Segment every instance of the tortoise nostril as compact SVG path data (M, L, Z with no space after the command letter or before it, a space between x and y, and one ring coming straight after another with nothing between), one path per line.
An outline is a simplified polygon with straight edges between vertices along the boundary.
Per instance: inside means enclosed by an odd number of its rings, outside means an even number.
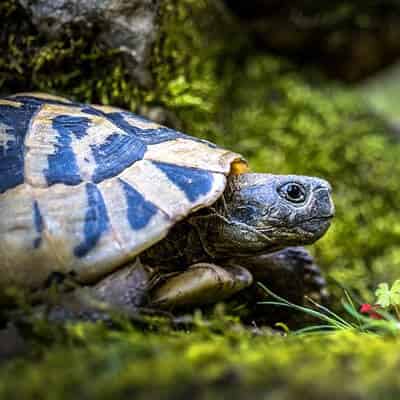
M321 217L333 217L335 212L335 209L334 204L332 198L330 194L330 188L326 187L319 189L315 191L315 201L318 207L317 208L318 211Z
M328 193L332 193L332 187L330 183L326 181L323 181L322 184L319 185L314 188L315 193L316 192L320 190L324 190L328 192Z

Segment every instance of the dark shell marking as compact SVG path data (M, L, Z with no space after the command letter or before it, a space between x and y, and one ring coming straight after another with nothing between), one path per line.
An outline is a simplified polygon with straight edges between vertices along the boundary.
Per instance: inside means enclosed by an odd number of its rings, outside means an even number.
M167 175L170 180L182 190L183 190L187 197L191 201L195 201L199 196L204 195L210 191L212 187L212 182L213 176L210 172L196 169L191 169L159 162L153 162L157 167Z
M149 221L158 211L156 207L150 202L145 200L143 196L136 190L126 182L120 179L121 184L125 193L127 204L127 217L130 225L133 230L139 230L143 228L147 225Z
M35 199L33 206L34 220L35 229L38 235L38 236L34 241L34 248L38 248L40 246L42 239L41 235L44 227L43 224L43 220L39 207L38 203Z
M74 254L78 257L84 257L91 249L95 247L101 236L109 227L109 220L105 203L101 193L93 183L87 183L86 186L88 205L86 212L84 223L84 241L74 249Z
M24 145L25 137L27 133L30 121L40 107L37 103L22 103L21 106L0 105L0 194L24 182Z

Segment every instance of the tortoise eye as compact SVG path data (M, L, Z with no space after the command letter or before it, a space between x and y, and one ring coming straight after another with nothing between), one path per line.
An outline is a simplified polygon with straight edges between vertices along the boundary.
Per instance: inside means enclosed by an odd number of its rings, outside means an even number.
M304 201L306 197L306 191L304 187L299 184L295 183L288 183L284 185L279 189L279 194L287 200L291 202L298 203L300 203Z

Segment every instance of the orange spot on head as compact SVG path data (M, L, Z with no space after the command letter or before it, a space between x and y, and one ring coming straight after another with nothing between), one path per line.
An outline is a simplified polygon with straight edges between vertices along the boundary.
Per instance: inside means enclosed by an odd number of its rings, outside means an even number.
M246 161L241 159L237 160L236 160L231 164L230 175L238 175L249 172L250 170Z

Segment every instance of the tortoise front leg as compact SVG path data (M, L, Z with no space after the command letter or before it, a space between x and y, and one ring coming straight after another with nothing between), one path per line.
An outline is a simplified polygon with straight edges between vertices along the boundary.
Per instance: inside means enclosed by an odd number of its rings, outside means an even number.
M259 316L268 322L286 320L293 315L293 310L279 307L263 306L259 303L268 299L271 300L266 293L257 283L259 282L278 295L294 303L301 305L305 303L306 298L311 298L318 303L327 305L329 302L329 292L327 291L326 282L322 275L320 270L313 257L303 247L290 247L274 253L259 255L241 259L230 259L228 263L239 263L246 266L253 276L254 280L254 284L249 288L240 293L237 300L248 304L252 316Z
M288 300L298 304L303 304L305 296L309 297L320 303L325 303L329 297L326 287L326 281L322 275L320 269L313 258L307 250L302 247L288 247L278 252L250 257L246 261L246 267L251 271L255 282L261 282L274 292ZM235 264L238 261L234 260Z
M209 263L198 263L191 266L183 272L170 278L165 282L153 290L150 305L159 308L169 308L191 306L200 306L219 302L228 298L237 292L251 285L253 279L251 273L245 268L235 265L231 265L224 267Z

